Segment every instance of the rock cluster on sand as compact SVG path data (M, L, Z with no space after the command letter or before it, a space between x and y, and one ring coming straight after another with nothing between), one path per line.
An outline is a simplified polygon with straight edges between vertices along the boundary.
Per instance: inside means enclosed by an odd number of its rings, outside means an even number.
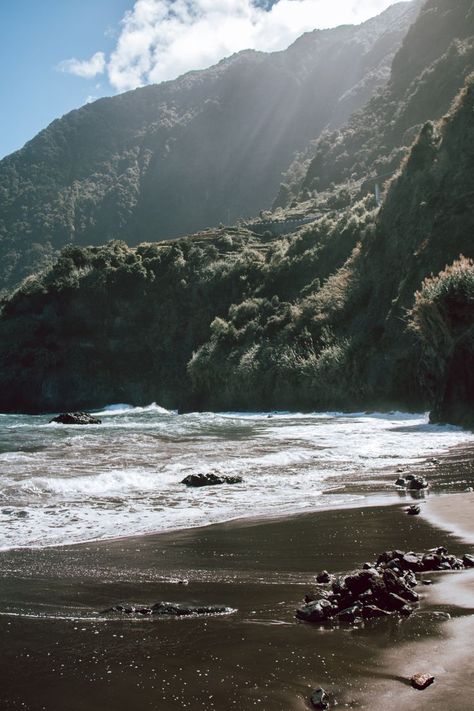
M330 621L351 623L359 619L369 619L397 614L410 615L419 599L418 593L413 589L419 584L415 574L430 571L459 570L474 566L474 556L466 554L462 559L448 553L447 548L439 547L423 553L406 552L399 550L387 551L381 554L375 563L365 563L363 568L344 576L334 576L325 571L316 576L317 588L305 596L305 604L296 610L296 617L306 622L317 623L325 623Z
M405 488L408 490L417 491L425 489L429 486L427 480L422 477L411 474L407 474L398 478L395 483L396 486Z
M181 483L182 483L189 487L198 487L228 484L242 483L243 479L239 476L221 476L211 473L207 474L191 474L184 478Z
M101 424L101 420L87 413L83 412L69 412L67 413L62 413L56 417L51 420L50 419L50 423L55 423L73 425L80 425Z
M127 606L121 605L115 606L103 611L101 614L119 613L121 614L147 616L173 616L175 617L220 614L227 614L233 612L233 609L225 606L216 605L208 606L195 606L176 603L164 602L158 602L150 606L135 606L131 605Z

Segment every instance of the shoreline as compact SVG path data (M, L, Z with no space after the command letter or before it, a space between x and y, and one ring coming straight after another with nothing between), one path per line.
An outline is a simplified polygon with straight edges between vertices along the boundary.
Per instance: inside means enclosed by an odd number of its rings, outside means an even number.
M0 706L7 710L44 711L128 711L133 708L175 711L185 708L220 711L225 708L307 711L310 691L321 685L342 705L375 711L408 708L442 711L448 692L452 711L469 711L474 687L467 677L474 630L474 573L429 573L433 586L419 586L421 606L408 620L380 620L351 627L322 628L294 621L294 612L321 569L345 574L387 549L422 550L445 544L453 553L473 552L453 530L453 521L437 510L453 500L457 517L468 494L445 494L444 480L465 487L474 466L473 447L459 446L437 457L437 464L424 463L412 471L430 472L434 492L423 499L422 516L408 517L404 508L414 500L404 493L396 502L313 510L285 516L241 518L208 526L41 549L11 549L1 552L0 612L0 631L2 638ZM189 604L225 604L236 611L228 616L178 620L98 618L98 611L126 602L146 605L162 599ZM437 682L423 693L406 685L412 672L434 672Z

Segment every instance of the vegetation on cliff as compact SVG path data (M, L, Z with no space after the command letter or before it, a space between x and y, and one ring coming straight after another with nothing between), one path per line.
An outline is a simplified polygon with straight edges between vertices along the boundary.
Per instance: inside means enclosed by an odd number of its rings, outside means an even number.
M67 247L53 267L31 277L4 299L0 323L0 409L29 411L86 408L111 402L147 403L154 400L166 406L199 409L433 407L433 418L472 424L474 345L473 286L474 178L474 77L468 74L462 89L441 120L424 122L387 185L381 208L370 193L356 197L343 181L322 213L317 211L313 222L286 236L257 235L243 228L209 230L174 242L146 243L133 248L118 240L101 247ZM394 70L410 61L415 73L436 51L426 42L424 22L439 29L439 15L455 13L460 5L453 0L429 0L395 61ZM470 59L459 73L439 42L441 56L438 68L452 83L440 92L440 107L457 88ZM293 210L317 208L319 198L304 197ZM420 117L427 97L421 89L411 109ZM453 20L448 33L460 29ZM465 57L471 57L467 40Z
M228 224L270 206L277 191L281 172L286 169L293 155L328 126L336 129L388 79L391 61L417 11L419 0L399 4L358 27L348 26L305 34L285 51L268 54L251 51L242 52L206 70L187 74L176 80L100 100L71 113L53 123L18 152L0 161L0 287L12 287L27 275L51 262L65 245L103 244L111 239L123 239L130 245L178 236L223 223Z

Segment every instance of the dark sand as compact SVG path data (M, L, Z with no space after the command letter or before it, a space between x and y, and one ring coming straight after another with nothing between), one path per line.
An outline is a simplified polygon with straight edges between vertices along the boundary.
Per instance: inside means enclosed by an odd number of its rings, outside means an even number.
M0 612L0 635L0 709L39 711L139 711L151 709L175 711L179 709L291 711L308 708L309 693L321 684L342 708L468 711L474 707L474 681L470 673L474 626L470 573L429 574L435 585L418 589L424 595L419 610L406 620L392 618L349 627L322 629L294 621L294 610L310 586L315 572L324 569L346 572L388 548L424 550L443 543L455 554L471 550L471 546L422 517L407 517L401 504L321 512L271 521L250 521L117 541L44 550L20 550L1 553ZM232 615L194 619L105 619L95 613L121 601L148 604L160 600L227 605L237 609ZM407 677L420 670L436 674L435 685L419 693L407 685ZM178 584L185 577L189 585Z

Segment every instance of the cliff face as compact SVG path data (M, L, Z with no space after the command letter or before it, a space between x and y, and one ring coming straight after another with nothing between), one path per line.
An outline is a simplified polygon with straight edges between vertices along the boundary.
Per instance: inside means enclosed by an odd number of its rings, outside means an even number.
M337 127L372 95L375 89L387 81L391 62L420 5L417 1L395 5L380 16L358 27L348 26L305 34L286 51L269 54L247 51L234 56L205 71L192 72L172 82L151 86L85 106L54 122L18 152L0 161L0 286L12 286L39 266L49 263L59 249L68 244L101 244L110 239L124 239L130 244L179 236L206 227L233 223L237 218L255 214L270 205L279 183L281 171L287 167L295 151L300 150L326 126Z
M393 62L390 80L367 104L362 110L356 112L340 131L327 132L294 163L287 176L289 182L280 193L275 205L287 205L296 198L317 192L322 193L335 186L347 185L350 189L358 184L362 194L374 188L370 176L380 176L380 186L384 184L398 167L425 121L439 119L448 111L451 103L474 66L474 6L471 0L428 0L421 9L417 20L410 28Z

